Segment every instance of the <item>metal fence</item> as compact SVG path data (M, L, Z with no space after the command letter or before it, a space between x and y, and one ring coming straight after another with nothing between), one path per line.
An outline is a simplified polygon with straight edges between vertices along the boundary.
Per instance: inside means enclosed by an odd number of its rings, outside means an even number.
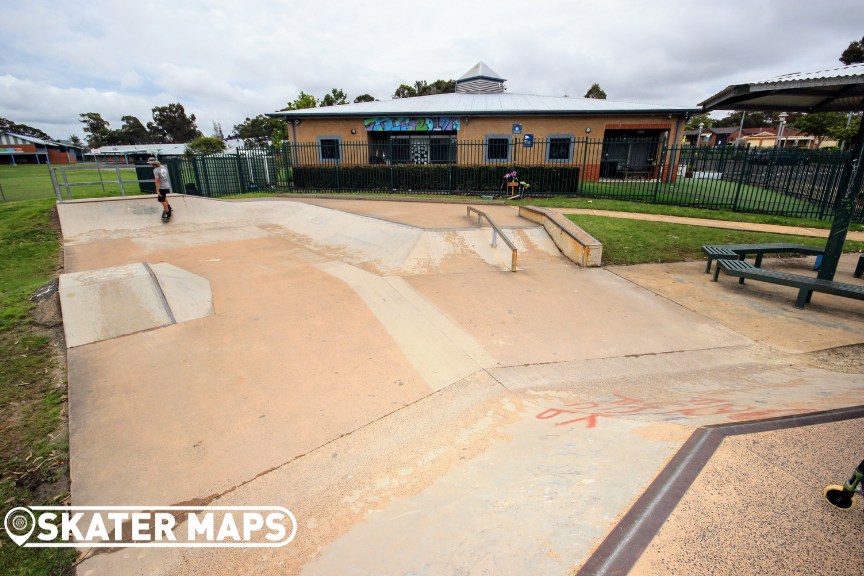
M167 161L176 190L211 197L263 192L297 193L310 192L338 192L407 193L500 196L509 193L504 176L515 171L517 180L529 184L524 193L532 197L583 196L823 219L832 215L840 175L848 153L837 151L761 148L669 146L666 141L643 139L607 140L565 137L531 141L506 137L474 141L458 141L452 138L407 138L352 142L323 138L317 142L285 143L279 148L240 148L235 154L171 159ZM853 218L864 222L860 179L856 184L859 192Z

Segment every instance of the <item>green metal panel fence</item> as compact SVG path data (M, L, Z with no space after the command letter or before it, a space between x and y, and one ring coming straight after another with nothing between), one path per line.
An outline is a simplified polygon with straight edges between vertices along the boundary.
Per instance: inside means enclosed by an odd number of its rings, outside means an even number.
M473 141L458 141L453 137L427 138L410 137L377 141L345 141L323 138L316 142L286 143L279 149L255 148L239 149L235 154L172 159L168 161L177 190L212 197L267 191L286 193L321 192L353 192L482 195L506 195L505 174L516 171L519 180L528 183L527 196L582 196L825 219L832 215L840 174L847 157L842 151L760 148L669 146L665 140L640 139L604 140L563 136L526 143L524 139L504 137ZM859 193L853 219L864 222L864 201Z

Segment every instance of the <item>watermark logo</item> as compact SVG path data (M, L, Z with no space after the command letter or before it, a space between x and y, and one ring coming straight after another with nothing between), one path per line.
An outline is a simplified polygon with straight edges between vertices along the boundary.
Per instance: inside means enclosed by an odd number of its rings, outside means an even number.
M9 538L21 548L45 548L68 547L80 548L163 547L280 547L289 544L296 535L297 523L293 514L286 508L275 506L156 506L152 507L130 506L31 506L12 508L5 516L4 527Z

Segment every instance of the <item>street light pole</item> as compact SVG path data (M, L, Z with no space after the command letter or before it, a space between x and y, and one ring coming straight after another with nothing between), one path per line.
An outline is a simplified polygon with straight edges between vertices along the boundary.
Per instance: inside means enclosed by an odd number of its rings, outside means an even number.
M781 112L779 115L780 122L778 130L777 139L775 146L778 147L782 147L781 139L782 139L784 131L786 119L788 118L788 114L785 112Z
M698 125L699 129L696 140L696 145L697 147L701 146L700 142L703 129L704 129L704 123L701 123Z
M742 114L741 121L739 127L738 136L736 139L735 144L734 144L736 148L738 147L740 142L743 135L743 126L746 114L746 110L742 110Z

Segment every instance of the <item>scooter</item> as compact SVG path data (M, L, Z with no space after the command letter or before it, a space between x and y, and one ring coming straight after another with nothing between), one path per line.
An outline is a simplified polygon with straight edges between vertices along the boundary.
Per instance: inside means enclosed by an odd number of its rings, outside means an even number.
M849 479L843 486L837 485L830 485L825 488L824 493L828 502L837 508L845 510L852 508L853 504L853 496L856 492L861 493L860 488L864 479L864 460L858 466Z

